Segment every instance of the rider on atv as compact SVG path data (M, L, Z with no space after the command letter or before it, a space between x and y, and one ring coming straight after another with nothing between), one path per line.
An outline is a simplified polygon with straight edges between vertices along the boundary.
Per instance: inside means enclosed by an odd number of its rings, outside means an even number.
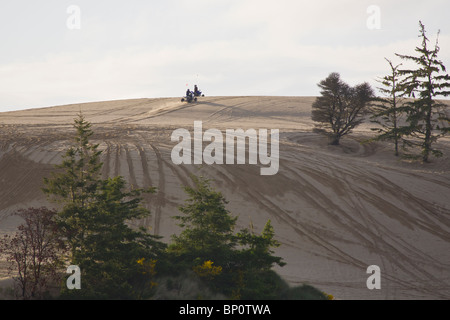
M192 91L189 90L191 89L187 89L186 93L186 97L185 97L187 102L192 102L194 99L196 102L196 99ZM184 97L181 101L185 101Z
M199 91L197 85L195 85L194 88L194 96L203 96L201 91Z

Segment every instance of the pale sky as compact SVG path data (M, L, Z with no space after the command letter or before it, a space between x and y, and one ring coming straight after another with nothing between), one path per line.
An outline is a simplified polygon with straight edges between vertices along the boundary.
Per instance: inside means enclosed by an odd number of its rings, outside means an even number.
M306 1L294 0L193 0L189 1L177 0L70 0L9 0L0 2L0 33L2 44L0 54L0 111L5 111L97 101L139 98L182 97L188 87L192 89L195 83L207 96L262 95L285 96L314 96L319 94L317 83L333 72L339 72L343 80L352 85L366 81L376 87L375 79L390 73L385 57L400 63L395 53L414 54L414 48L420 45L419 32L419 19L423 22L433 45L439 29L440 58L450 71L450 0L444 0L325 0ZM80 9L79 14L67 9L73 5ZM379 16L370 9L372 5L379 9Z

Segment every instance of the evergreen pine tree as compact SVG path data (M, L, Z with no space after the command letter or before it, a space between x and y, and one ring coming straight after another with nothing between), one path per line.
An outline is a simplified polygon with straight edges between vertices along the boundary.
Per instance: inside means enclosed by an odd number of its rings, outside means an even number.
M371 129L379 134L377 136L374 140L391 140L394 144L395 156L399 156L399 143L401 142L402 134L402 129L400 121L403 115L403 99L402 97L403 89L400 83L401 80L398 68L401 66L399 65L394 66L390 60L385 58L389 64L392 72L378 81L384 86L379 88L378 89L387 97L375 99L377 103L372 106L372 112L371 121L380 125L380 127Z
M102 165L100 158L101 153L98 149L98 144L93 144L89 143L89 139L93 134L90 124L81 113L74 120L74 127L76 131L73 145L69 146L62 158L62 163L56 166L56 172L52 172L51 178L44 178L44 185L43 192L53 201L60 203L63 207L58 216L58 222L63 234L66 238L71 252L71 260L74 261L75 253L79 250L83 250L83 245L86 231L90 226L86 224L89 221L88 212L91 202L95 201L95 197L100 180L100 172Z
M142 277L138 260L157 261L165 246L156 239L160 238L147 233L143 228L135 229L130 226L129 222L149 216L149 211L141 206L141 193L146 192L154 192L153 188L143 189L126 190L126 183L122 176L99 181L95 199L89 206L85 220L87 227L83 241L83 250L79 250L75 257L82 271L85 285L82 293L83 297L132 299L149 296L150 292L152 279L148 277ZM147 288L141 284L147 283Z
M180 221L179 225L183 230L180 235L173 235L173 242L170 246L170 251L183 256L195 263L202 263L207 260L211 260L217 265L225 263L236 243L233 233L237 217L232 217L230 213L225 207L227 201L220 192L214 190L210 187L209 180L204 178L193 176L194 187L186 186L185 191L189 196L184 206L180 206L179 209L184 215L173 218Z
M103 164L100 159L101 153L98 149L98 144L90 144L89 139L93 134L90 123L81 114L73 121L76 132L74 142L64 155L62 163L57 166L58 171L53 173L51 178L44 178L45 187L43 191L53 200L61 204L62 208L58 211L57 220L63 238L67 241L71 251L70 264L78 265L81 269L83 281L83 290L64 291L67 297L84 298L120 298L124 299L142 297L144 292L150 293L141 285L152 281L147 277L142 277L142 261L156 261L160 252L164 250L164 245L158 241L158 237L150 235L143 229L133 229L128 222L149 216L150 212L141 205L141 194L155 192L154 188L126 191L126 181L121 177L102 179L100 173Z
M438 43L438 34L436 42L433 48L429 48L428 44L429 40L426 35L425 26L419 21L420 28L421 46L414 49L420 56L415 56L396 54L402 59L416 63L417 69L409 69L399 70L400 74L406 76L403 83L405 95L417 97L414 101L408 103L407 118L408 127L406 129L406 133L413 139L405 140L407 146L416 146L420 148L423 162L428 162L430 154L437 156L441 156L442 152L436 149L433 145L439 138L450 131L450 120L445 110L448 106L435 99L439 96L447 97L450 93L450 76L445 74L446 70L445 66L438 58L438 54L440 50Z
M225 206L227 202L223 195L211 187L208 179L193 176L194 187L185 187L185 191L189 196L185 205L179 208L184 215L173 217L181 222L179 226L183 228L181 234L173 236L173 243L169 245L168 250L177 264L192 269L198 273L208 271L210 276L214 270L221 270L207 284L214 290L236 299L243 298L274 297L279 293L275 289L280 283L279 279L271 269L274 264L285 265L280 257L273 256L272 248L280 245L274 238L275 234L269 219L260 236L245 228L235 235L234 231L237 218L232 216Z
M280 243L274 239L275 235L274 229L271 223L271 220L268 220L260 235L254 233L253 230L244 229L237 234L239 242L243 247L243 249L241 249L242 261L245 261L247 271L251 272L268 271L276 264L283 267L285 264L280 257L273 256L274 251L272 249L280 246Z

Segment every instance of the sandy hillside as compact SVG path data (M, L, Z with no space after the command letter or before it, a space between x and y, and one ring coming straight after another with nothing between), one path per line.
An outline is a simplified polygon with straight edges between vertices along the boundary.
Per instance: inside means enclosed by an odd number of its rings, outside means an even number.
M230 211L238 217L238 229L252 224L258 232L270 218L278 239L283 245L276 251L288 264L276 270L292 284L309 283L340 299L450 299L450 140L442 139L439 144L447 155L427 165L398 161L392 154L392 147L387 142L361 146L358 142L369 133L369 125L362 125L352 136L344 138L340 147L328 146L326 139L312 132L313 124L309 118L314 97L203 97L195 104L182 103L179 98L143 99L103 102L0 113L0 233L11 232L16 228L18 221L7 216L16 209L48 204L40 189L43 177L49 175L72 136L72 121L80 110L93 125L95 133L93 140L102 146L104 163L103 172L105 176L123 175L131 184L139 187L156 186L160 192L145 199L152 213L151 219L139 221L167 240L178 230L171 216L178 214L177 207L186 198L181 185L191 184L190 173L210 177L214 185L228 198ZM193 122L203 120L203 129L216 128L223 132L227 129L280 129L280 168L275 176L261 176L259 165L174 165L171 159L171 150L177 144L169 138L177 127L192 130ZM378 265L381 270L381 290L369 290L366 286L368 265Z

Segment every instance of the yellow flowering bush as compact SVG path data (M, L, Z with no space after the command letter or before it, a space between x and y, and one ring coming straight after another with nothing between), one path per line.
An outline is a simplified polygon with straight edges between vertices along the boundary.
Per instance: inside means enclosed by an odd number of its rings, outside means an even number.
M323 293L328 300L334 300L334 296L330 294L328 294L324 292Z
M140 258L142 259L137 260L137 264L141 266L141 273L144 275L150 275L150 277L152 277L156 275L156 264L157 260L151 259L148 261L145 260L145 258ZM150 280L150 286L153 287L157 285L158 284Z
M222 273L222 267L220 266L213 266L213 262L209 260L207 261L206 261L201 265L193 267L194 272L199 276L205 278L211 279L218 275Z

